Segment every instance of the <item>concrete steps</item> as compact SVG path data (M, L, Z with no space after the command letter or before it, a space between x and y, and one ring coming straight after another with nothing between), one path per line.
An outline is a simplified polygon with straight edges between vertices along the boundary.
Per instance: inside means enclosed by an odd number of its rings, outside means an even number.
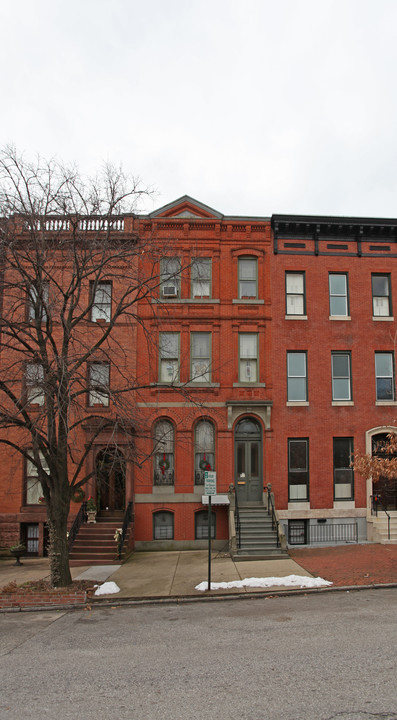
M115 530L122 527L124 515L124 511L102 511L97 514L96 523L84 523L81 527L72 548L70 555L70 566L97 565L105 565L119 563L117 543L114 538Z
M378 541L383 544L397 544L397 511L389 511L390 519L390 539L388 536L388 519L385 513L379 511L378 516L373 516L372 521L374 532Z
M264 506L255 504L257 505L239 507L239 513L241 528L240 535L241 541L241 545L234 556L234 561L268 559L280 559L289 557L287 553L277 546L277 532L272 526L272 520Z

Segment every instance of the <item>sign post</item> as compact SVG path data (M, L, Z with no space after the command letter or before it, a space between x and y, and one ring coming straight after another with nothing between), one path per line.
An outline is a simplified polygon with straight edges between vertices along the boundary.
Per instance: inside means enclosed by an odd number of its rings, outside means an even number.
M208 586L207 590L209 591L211 588L211 545L212 515L211 502L212 496L216 494L216 472L210 471L205 471L204 476L205 481L204 486L204 495L208 496Z

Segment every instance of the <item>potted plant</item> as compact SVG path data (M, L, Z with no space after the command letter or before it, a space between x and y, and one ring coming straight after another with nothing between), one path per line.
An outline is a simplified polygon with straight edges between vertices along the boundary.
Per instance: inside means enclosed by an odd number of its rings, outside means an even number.
M16 561L15 565L18 566L23 565L20 561L20 557L26 553L26 547L23 543L19 543L9 548L11 553L16 559Z
M88 499L86 507L87 517L87 522L90 523L96 523L97 506L92 496L91 495Z

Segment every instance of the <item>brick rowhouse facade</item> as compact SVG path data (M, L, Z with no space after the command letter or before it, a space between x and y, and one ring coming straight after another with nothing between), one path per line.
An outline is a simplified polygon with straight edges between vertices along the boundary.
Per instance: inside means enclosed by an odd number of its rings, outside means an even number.
M140 388L132 398L134 409L136 463L127 462L123 503L133 502L135 549L197 548L206 546L206 512L203 497L205 469L217 471L217 496L214 500L213 544L217 549L228 548L228 490L234 486L241 504L262 502L267 484L271 484L278 516L291 543L378 539L371 503L373 488L348 467L352 451L370 451L395 424L394 350L395 332L392 291L396 288L396 221L276 215L271 218L228 217L186 196L149 215L125 219L124 232L137 231L145 246L145 238L156 237L166 251L155 267L143 251L140 260L142 277L159 277L158 289L150 299L140 301L138 327L119 324L114 343L130 348L128 368ZM45 507L26 501L26 468L17 455L0 446L3 471L0 482L0 545L5 546L26 535L27 526L35 526L39 534L38 551L42 554L45 529ZM88 469L94 468L98 455L109 445L109 438L100 437L87 461ZM88 494L97 495L96 477L89 481ZM86 331L94 336L101 329L88 322ZM395 510L397 497L387 497L389 511ZM79 505L72 504L71 522Z

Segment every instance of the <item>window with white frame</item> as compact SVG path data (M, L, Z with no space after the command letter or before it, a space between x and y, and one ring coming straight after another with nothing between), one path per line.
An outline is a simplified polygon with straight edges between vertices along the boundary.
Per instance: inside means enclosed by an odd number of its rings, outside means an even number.
M191 332L191 381L200 383L209 383L211 379L210 367L211 361L211 337L209 332Z
M112 284L109 282L101 282L97 284L94 294L93 303L91 314L91 320L95 322L96 321L101 320L109 323L111 319L111 310Z
M28 299L28 317L29 321L33 322L37 319L42 322L46 322L48 314L49 294L49 282L45 280L39 285L32 285L27 289Z
M298 501L307 501L309 496L309 464L308 460L309 442L308 438L290 438L288 441L288 475L289 501L293 502Z
M239 284L239 298L257 298L257 258L239 258L238 262Z
M43 495L42 485L39 479L39 472L37 467L31 460L27 459L26 462L26 504L31 505L39 504ZM42 469L47 473L49 469L44 457L40 452L40 461Z
M44 370L42 365L38 363L29 363L26 367L26 390L27 402L31 404L44 405L45 394L44 393Z
M305 315L306 311L305 294L305 272L286 272L285 276L286 290L286 315Z
M193 258L191 268L191 274L192 296L194 298L209 298L211 295L211 258L201 258Z
M375 352L375 359L376 391L376 400L381 401L394 401L395 397L394 378L394 356L393 352Z
M239 381L244 383L257 382L258 374L258 337L257 333L239 333Z
M352 399L351 382L351 359L350 352L341 352L332 352L331 358L332 364L332 401L349 401Z
M209 420L201 420L196 424L195 431L195 477L194 484L203 486L205 477L204 475L205 471L215 471L215 433L214 426Z
M171 422L167 420L161 420L156 423L154 435L154 485L174 485L174 428Z
M353 468L350 466L353 455L353 437L335 437L333 440L333 456L334 478L334 500L349 500L353 499L354 493L354 481Z
M109 381L110 369L108 363L94 362L89 365L89 405L92 406L96 405L109 406Z
M163 383L171 383L179 381L179 332L161 332L159 336L159 357L160 361L159 376L159 381Z
M371 275L372 287L373 317L387 317L391 315L391 303L390 280L390 274L374 274Z
M161 297L164 299L173 299L180 298L181 267L181 261L179 257L162 258L160 267L161 277Z
M341 274L335 273L329 273L329 287L330 309L330 316L342 317L346 317L349 315L348 300L348 275L345 273Z
M158 511L153 514L153 540L169 540L174 538L174 514L169 511Z
M307 367L306 352L287 352L287 371L288 375L287 394L288 401L307 401Z
M208 539L208 510L202 510L195 513L195 539L197 540ZM216 534L216 513L211 510L211 538L215 540Z

